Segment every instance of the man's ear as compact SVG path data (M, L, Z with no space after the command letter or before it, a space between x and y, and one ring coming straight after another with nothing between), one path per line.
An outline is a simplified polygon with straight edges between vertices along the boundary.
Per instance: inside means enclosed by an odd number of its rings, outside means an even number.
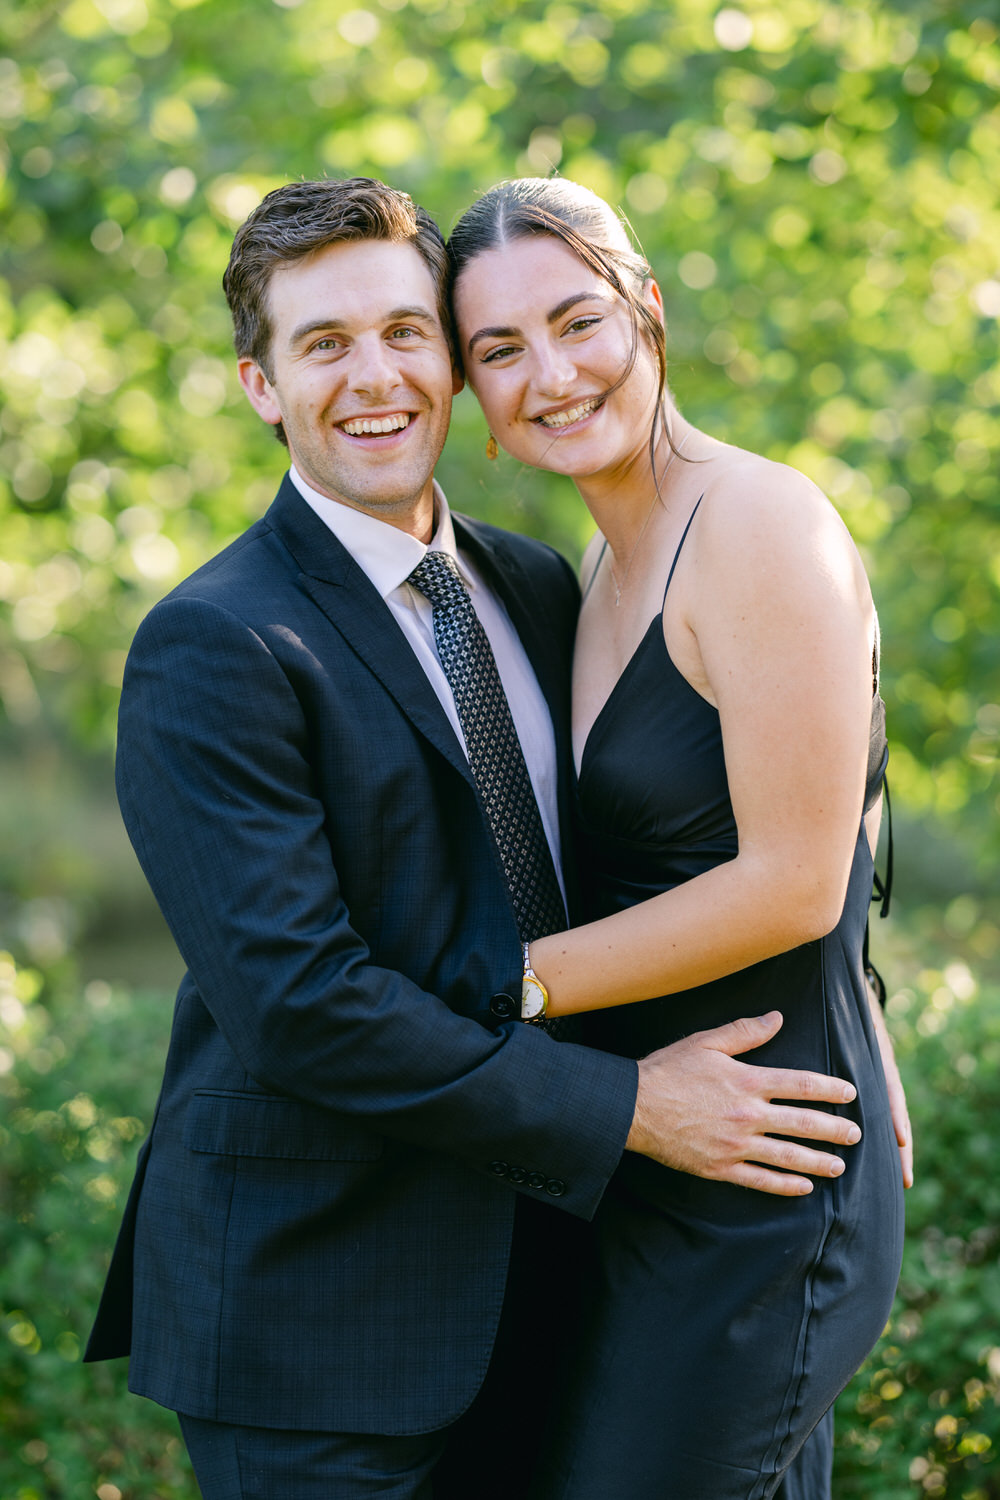
M465 379L461 367L453 363L453 395L457 396L461 392L465 385Z
M246 395L257 414L269 425L276 426L282 419L282 414L274 388L261 368L256 362L246 357L238 360L238 377Z

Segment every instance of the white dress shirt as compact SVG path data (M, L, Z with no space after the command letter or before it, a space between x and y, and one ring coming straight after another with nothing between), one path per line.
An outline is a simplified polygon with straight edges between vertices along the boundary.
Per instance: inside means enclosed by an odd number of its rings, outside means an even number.
M450 511L442 490L435 481L435 532L428 546L398 527L325 496L309 485L292 465L289 475L302 497L348 551L378 591L404 633L451 724L462 751L468 754L452 691L439 660L434 637L432 603L405 580L429 550L446 552L456 563L490 643L518 735L561 887L562 881L557 798L555 738L549 710L523 646L503 604L488 587L466 556L458 551Z

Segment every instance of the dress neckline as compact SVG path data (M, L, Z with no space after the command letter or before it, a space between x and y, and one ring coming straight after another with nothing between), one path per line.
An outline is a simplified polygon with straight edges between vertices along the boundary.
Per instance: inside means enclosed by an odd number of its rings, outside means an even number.
M662 621L667 595L680 555L697 512L704 497L704 492L699 497L689 517L672 559L662 598L659 612L655 615L618 676L590 726L581 749L579 765L575 767L577 782L582 775L591 741L595 730L609 708L619 689L630 675L655 626L659 626L662 639ZM608 544L606 538L583 596L584 600L590 590ZM669 663L678 671L663 639L664 652Z

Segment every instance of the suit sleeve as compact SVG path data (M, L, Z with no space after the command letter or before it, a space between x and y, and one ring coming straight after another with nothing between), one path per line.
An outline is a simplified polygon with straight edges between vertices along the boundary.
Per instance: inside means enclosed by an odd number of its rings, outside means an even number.
M228 1045L250 1077L267 1090L350 1115L387 1135L452 1155L487 1173L508 1162L526 1168L525 1192L555 1182L559 1206L590 1217L621 1154L636 1102L637 1070L633 1062L550 1039L516 1022L492 1031L459 1014L397 972L377 965L351 923L327 834L325 808L317 795L306 720L288 669L256 631L229 611L198 599L174 599L160 604L140 629L127 666L120 713L117 782L124 820L141 864L205 1005Z

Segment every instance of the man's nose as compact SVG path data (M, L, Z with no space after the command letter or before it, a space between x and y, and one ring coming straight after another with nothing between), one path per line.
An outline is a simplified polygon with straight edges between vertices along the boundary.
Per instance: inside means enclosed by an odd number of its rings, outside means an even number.
M373 396L384 396L397 387L400 383L399 367L395 352L380 335L358 340L351 352L348 369L348 379L350 388L358 393Z

